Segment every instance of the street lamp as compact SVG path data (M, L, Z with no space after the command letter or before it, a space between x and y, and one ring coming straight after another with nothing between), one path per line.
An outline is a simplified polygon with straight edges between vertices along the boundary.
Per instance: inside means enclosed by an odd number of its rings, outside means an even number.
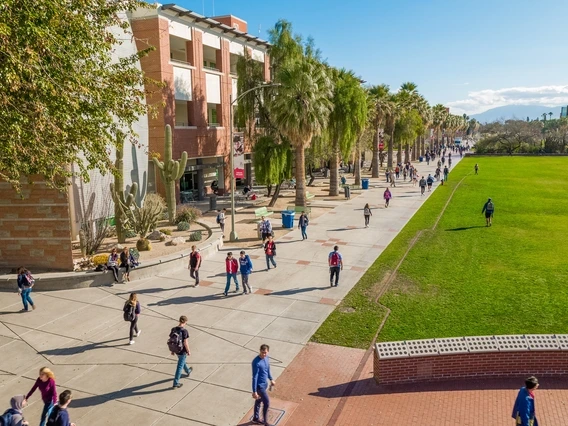
M233 129L233 105L244 96L253 91L269 87L277 87L282 85L279 83L265 83L247 90L238 96L233 101L231 93L230 95L229 125L230 127L230 162L231 184L231 224L230 241L233 242L238 240L238 236L235 227L235 188L236 190L234 171L234 152Z

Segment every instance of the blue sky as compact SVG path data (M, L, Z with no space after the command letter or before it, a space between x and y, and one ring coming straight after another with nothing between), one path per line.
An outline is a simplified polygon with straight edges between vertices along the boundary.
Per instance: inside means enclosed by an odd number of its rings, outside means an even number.
M568 104L568 5L568 1L539 2L532 0L363 0L356 1L324 0L245 0L179 0L176 4L207 16L232 14L247 21L249 33L267 39L266 30L281 18L291 21L296 32L305 37L312 36L323 57L333 66L350 68L371 84L386 83L396 90L404 81L413 81L432 104L441 103L451 106L453 112L475 113L497 106L526 103L548 105Z

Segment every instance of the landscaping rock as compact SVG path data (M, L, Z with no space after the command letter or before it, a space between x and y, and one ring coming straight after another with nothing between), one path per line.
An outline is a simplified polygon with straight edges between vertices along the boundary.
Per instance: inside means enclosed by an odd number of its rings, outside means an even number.
M154 230L153 232L149 234L146 238L150 240L159 240L163 237L165 237L165 234L157 230Z
M178 245L184 244L186 241L184 237L176 237L171 240L171 245L177 246Z

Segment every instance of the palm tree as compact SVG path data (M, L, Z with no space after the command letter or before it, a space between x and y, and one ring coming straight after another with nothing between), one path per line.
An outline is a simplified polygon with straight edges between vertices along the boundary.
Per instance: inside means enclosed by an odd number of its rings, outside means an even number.
M435 150L439 149L440 143L440 133L444 126L445 121L448 114L447 110L445 106L441 104L438 104L433 107L433 119L432 123L434 127L436 134L436 143Z
M406 82L402 84L397 96L400 105L403 110L407 112L415 108L418 100L419 95L417 91L417 85L412 82ZM397 163L402 163L402 141L399 137L399 141L397 156ZM404 146L405 156L405 163L410 161L409 154L409 143L410 143L407 139Z
M391 96L388 85L384 84L373 86L368 90L372 101L374 112L375 139L373 144L372 171L372 177L375 178L379 177L379 129L384 127L386 123L386 119L390 112L390 108L392 107ZM389 144L389 149L391 161L389 167L392 167L392 148Z
M549 115L549 119L552 120L553 112L549 112L548 115Z
M542 115L544 123L545 121L546 123L546 119L547 113L543 113Z
M333 84L326 69L321 63L305 58L283 66L275 77L277 82L281 84L278 90L278 95L270 103L270 110L276 126L295 148L295 161L296 193L295 206L306 206L305 157L305 148L309 146L313 137L321 134L327 125L329 116L333 106L331 100L333 96Z
M393 159L394 137L396 121L402 112L402 109L398 103L395 95L391 95L388 100L388 113L385 121L386 123L386 130L388 130L390 137L388 148L387 161L387 168L392 170L393 164Z
M330 196L335 196L339 194L339 166L340 154L343 158L347 158L353 145L363 130L367 119L367 95L365 91L361 86L360 80L356 77L352 71L340 70L332 69L331 72L334 84L333 99L333 111L330 113L327 132L332 148L332 154L330 172L330 188L329 192Z

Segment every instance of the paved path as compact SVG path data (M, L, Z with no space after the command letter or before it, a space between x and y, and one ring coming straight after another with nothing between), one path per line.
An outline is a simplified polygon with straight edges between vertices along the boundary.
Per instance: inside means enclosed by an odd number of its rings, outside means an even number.
M8 402L10 396L29 391L40 367L49 365L55 372L59 389L71 388L76 395L71 407L72 419L80 425L134 424L139 425L236 425L252 406L250 391L250 363L262 342L270 344L273 375L277 378L303 348L313 333L428 197L420 197L419 188L406 183L398 183L390 208L384 209L382 198L384 178L370 181L373 188L313 220L308 229L309 240L303 242L296 228L278 241L278 268L266 272L262 249L249 250L256 269L250 279L255 295L232 294L227 298L220 296L225 282L223 251L205 260L201 269L202 284L194 289L187 270L176 270L162 276L107 288L94 288L32 294L39 308L31 313L18 313L21 303L16 294L0 293L0 401ZM169 355L166 345L167 335L181 314L189 317L192 374L181 389L171 389L175 360ZM133 346L127 345L128 325L122 319L122 306L131 291L138 293L144 309L138 324L143 331ZM346 263L338 288L329 288L327 256L337 243ZM38 395L34 395L25 413L32 423L36 422L41 409ZM367 201L375 209L370 228L364 228L362 208ZM420 173L433 172L434 165L419 164Z

